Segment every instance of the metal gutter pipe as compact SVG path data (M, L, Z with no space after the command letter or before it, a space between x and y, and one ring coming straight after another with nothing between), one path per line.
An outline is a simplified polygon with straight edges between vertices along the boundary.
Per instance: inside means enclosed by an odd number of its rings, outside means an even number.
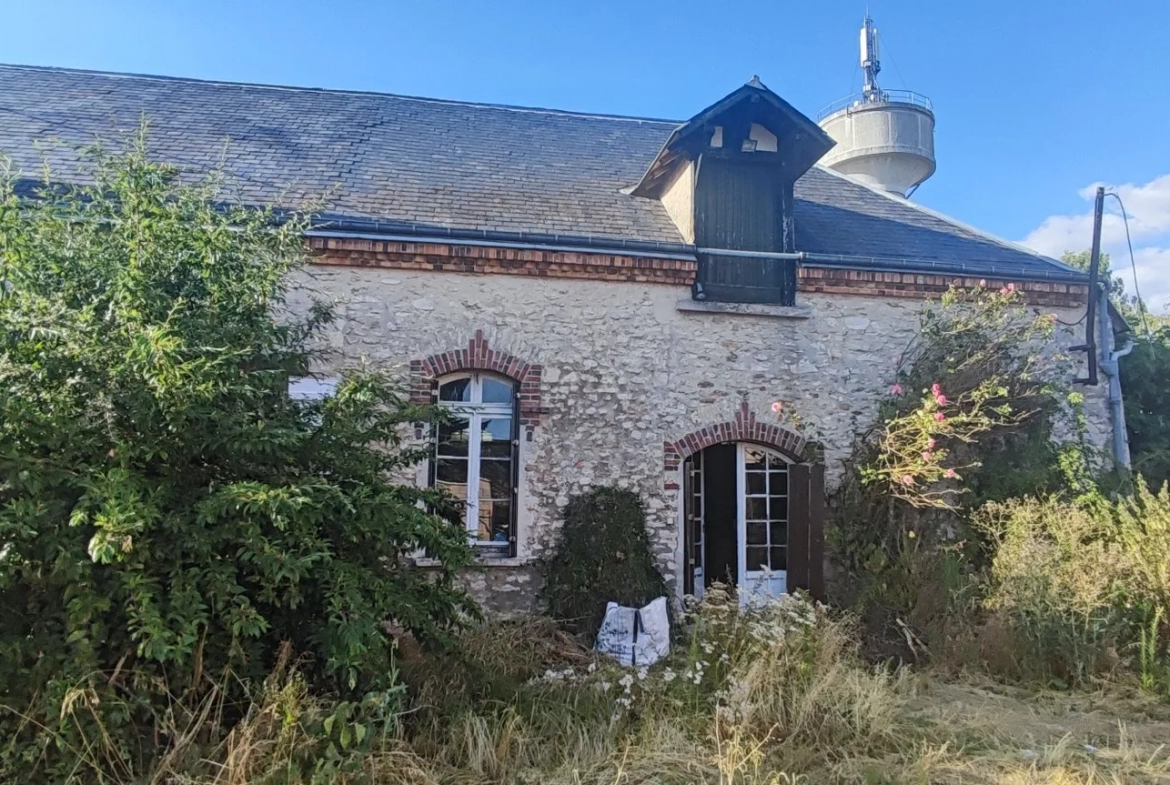
M1100 368L1108 378L1108 401L1112 430L1112 442L1113 454L1116 464L1127 469L1131 468L1131 460L1120 377L1119 360L1133 351L1134 343L1132 337L1127 338L1126 344L1119 350L1104 350L1112 345L1112 327L1108 314L1108 294L1104 291L1100 291L1100 306L1097 310L1098 332L1098 345L1103 349L1100 361Z

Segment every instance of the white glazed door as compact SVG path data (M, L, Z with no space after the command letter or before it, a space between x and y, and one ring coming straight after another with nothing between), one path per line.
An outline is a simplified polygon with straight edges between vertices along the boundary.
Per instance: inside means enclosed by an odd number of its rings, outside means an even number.
M787 567L789 475L787 462L778 454L761 447L741 443L738 447L737 461L739 580L741 602L748 603L782 595L787 591Z

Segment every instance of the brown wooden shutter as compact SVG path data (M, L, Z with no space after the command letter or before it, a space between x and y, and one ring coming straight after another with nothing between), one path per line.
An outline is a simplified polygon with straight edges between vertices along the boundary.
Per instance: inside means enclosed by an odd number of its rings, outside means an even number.
M824 487L824 466L820 464L791 464L789 468L789 531L787 584L789 591L806 590L817 600L823 600L825 595L824 578L824 532L825 510Z
M823 464L814 464L811 468L809 490L809 591L813 598L823 602L825 598L824 571L825 519L826 515L825 502L825 468Z
M787 571L787 586L790 593L803 589L808 591L810 578L809 549L809 530L808 526L809 508L810 472L808 464L792 464L788 466L789 478L789 505Z

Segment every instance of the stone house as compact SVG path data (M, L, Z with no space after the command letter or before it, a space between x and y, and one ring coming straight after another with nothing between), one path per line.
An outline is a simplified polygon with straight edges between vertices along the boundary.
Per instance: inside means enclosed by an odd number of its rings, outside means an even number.
M915 334L918 308L953 284L1020 287L1030 304L1076 324L1085 314L1089 282L1083 273L817 165L833 143L815 123L754 79L684 123L352 92L233 84L4 65L0 70L0 147L26 173L46 159L59 176L72 170L79 144L124 138L146 116L155 155L196 169L224 164L230 198L249 203L325 198L308 238L315 262L301 286L340 304L328 346L335 368L363 360L399 370L419 400L436 400L456 415L417 480L440 484L467 500L466 525L486 569L468 577L487 604L508 612L530 607L538 589L534 563L553 539L570 495L609 483L637 491L644 500L661 567L679 592L701 592L705 582L724 575L762 592L819 584L820 493L838 481L857 432L873 422L900 355ZM1111 427L1107 388L1085 387L1093 437L1105 444ZM297 394L328 390L330 367L300 384ZM803 431L772 410L776 401L800 415ZM1061 345L1084 343L1084 326L1061 332ZM811 463L805 444L815 438L824 454Z

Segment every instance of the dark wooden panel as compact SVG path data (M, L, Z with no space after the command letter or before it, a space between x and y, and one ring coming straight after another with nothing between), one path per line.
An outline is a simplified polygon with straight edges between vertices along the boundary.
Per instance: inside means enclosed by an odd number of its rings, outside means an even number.
M791 245L790 230L791 199L787 197L791 190L781 166L767 163L762 156L704 153L700 158L695 195L695 222L696 244L702 248L764 252L783 252ZM796 279L795 261L721 255L700 255L697 278L706 299L716 301L753 302L787 304L794 302Z
M764 165L755 160L740 160L703 154L700 162L695 196L696 242L701 246L738 250L767 251L780 250L783 200L782 172L778 167Z
M825 601L824 565L825 527L826 510L825 497L825 468L823 464L816 464L811 467L809 487L809 525L808 529L809 591L814 598L820 601Z
M704 512L704 579L707 586L716 581L735 585L738 574L738 528L737 449L735 444L720 444L709 447L703 452Z
M789 504L787 585L790 594L800 589L808 590L810 574L809 551L810 467L806 464L791 464L789 468Z
M693 464L693 457L688 457L682 466L684 511L683 523L684 529L684 574L683 578L684 594L689 595L695 595L694 575L695 563L694 555L695 541L695 522L696 514L692 472Z

